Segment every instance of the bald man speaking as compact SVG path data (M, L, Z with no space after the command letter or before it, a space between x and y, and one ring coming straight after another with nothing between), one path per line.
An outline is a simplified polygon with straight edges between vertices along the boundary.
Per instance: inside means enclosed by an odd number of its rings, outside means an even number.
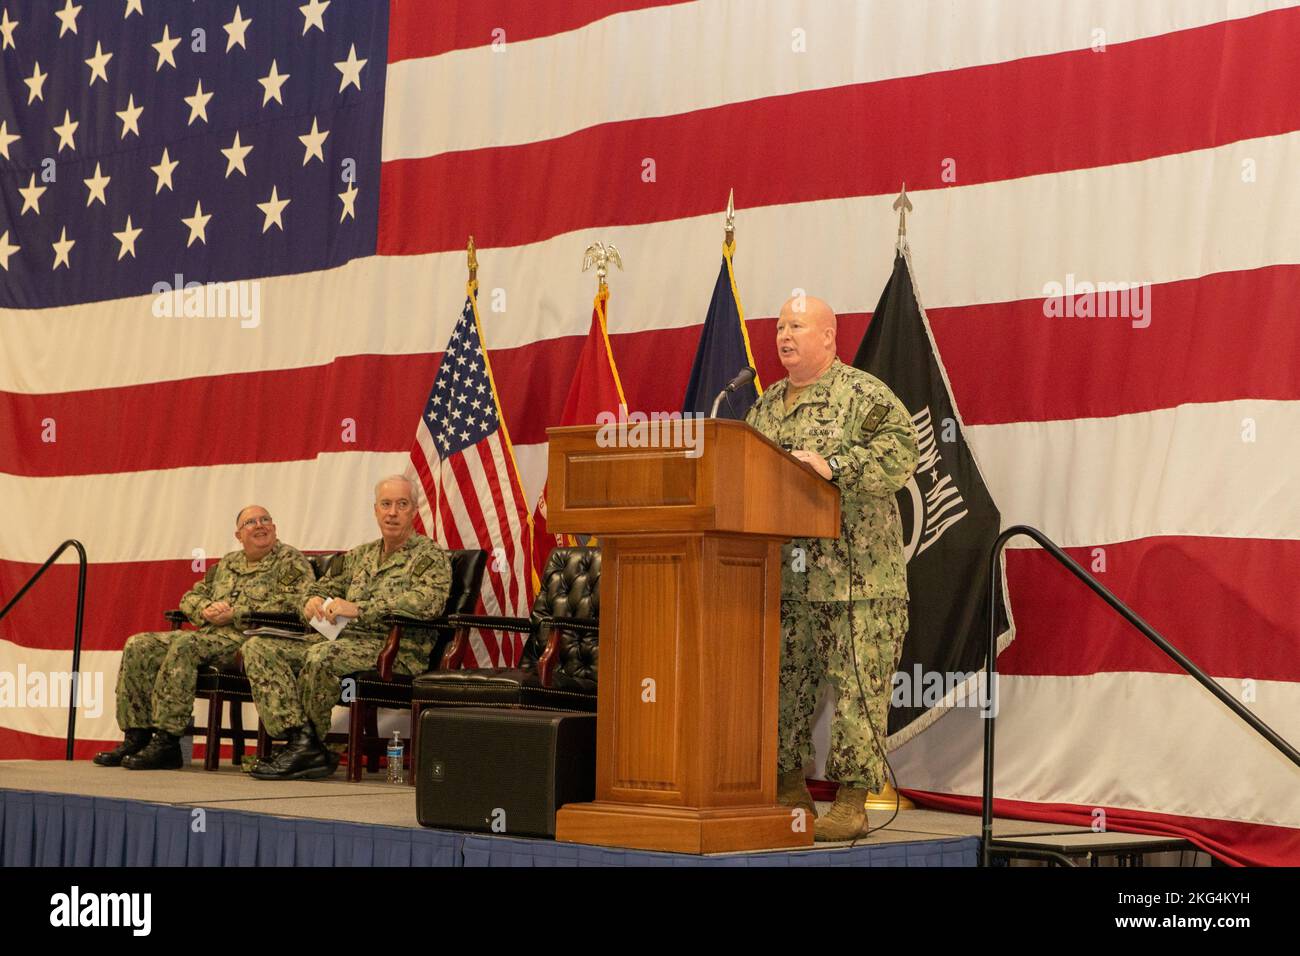
M907 628L908 594L902 530L894 496L912 476L917 460L917 435L906 407L879 378L841 363L836 354L837 316L821 299L799 296L783 304L776 330L776 348L789 376L767 389L747 415L748 423L835 484L841 492L841 536L837 539L793 539L783 553L778 763L780 803L816 813L805 782L804 767L813 757L811 724L818 688L828 680L835 695L826 776L841 783L833 809L814 823L817 841L853 840L868 833L866 797L885 786L883 747L892 679Z

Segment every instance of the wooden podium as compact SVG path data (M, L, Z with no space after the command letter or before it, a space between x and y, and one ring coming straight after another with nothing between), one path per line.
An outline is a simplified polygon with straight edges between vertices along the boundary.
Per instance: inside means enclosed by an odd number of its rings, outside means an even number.
M839 537L839 490L741 421L708 420L693 453L681 447L601 447L599 426L549 428L548 531L599 535L602 552L596 801L564 806L557 814L557 840L643 849L703 853L812 845L814 823L775 803L781 559L781 544L790 537Z

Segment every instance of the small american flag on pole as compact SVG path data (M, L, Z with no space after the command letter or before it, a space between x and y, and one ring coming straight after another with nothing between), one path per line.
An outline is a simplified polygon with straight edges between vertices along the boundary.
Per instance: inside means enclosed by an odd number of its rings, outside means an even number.
M411 467L424 492L418 520L422 530L447 548L482 548L490 553L478 610L482 613L527 616L532 599L531 536L532 527L482 337L475 299L475 283L471 283L462 314L452 333L434 379L411 449ZM465 666L513 666L522 652L523 635L472 630Z

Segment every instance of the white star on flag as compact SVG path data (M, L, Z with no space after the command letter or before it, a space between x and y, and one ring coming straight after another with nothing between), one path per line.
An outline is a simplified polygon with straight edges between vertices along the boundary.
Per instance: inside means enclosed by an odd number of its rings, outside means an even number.
M88 85L93 87L96 77L100 78L107 84L108 80L106 71L107 63L113 56L112 52L106 53L102 50L102 44L97 41L95 55L83 61L92 69Z
M129 98L127 108L121 111L117 111L116 115L122 120L123 126L120 138L124 139L128 132L133 132L138 138L139 134L138 121L144 107L135 105L133 93Z
M96 199L102 204L107 205L105 191L112 177L102 175L100 163L96 163L94 176L83 180L89 191L86 206L89 207Z
M28 105L31 105L35 100L40 99L43 101L43 85L49 74L41 72L39 61L34 62L34 68L32 76L24 79L24 83L29 87L29 92Z
M304 17L303 35L305 36L309 28L315 27L324 33L323 17L325 10L330 6L330 0L310 0L310 2L298 8Z
M67 239L66 226L61 231L60 239L52 244L55 254L54 264L52 268L56 271L61 264L70 270L70 262L69 257L71 249L75 244L75 240Z
M138 227L133 228L130 216L128 214L123 231L112 233L121 245L118 254L118 261L128 254L135 258L135 242L143 230Z
M231 147L221 149L222 154L226 157L228 163L224 177L228 179L232 172L237 170L247 178L247 170L244 162L249 152L253 149L253 145L241 145L239 132L237 130Z
M360 77L360 72L369 60L356 58L355 44L350 46L348 59L344 61L338 61L334 64L341 74L340 84L338 92L342 92L349 85L355 85L357 89L361 90Z
M78 33L76 19L82 9L80 5L74 6L71 0L66 0L65 7L60 11L56 11L55 15L61 22L59 37L63 37L66 32Z
M71 120L69 111L65 109L64 123L61 125L53 127L59 138L59 143L58 152L62 152L65 147L75 151L74 135L79 125L79 122Z
M237 44L246 50L246 30L252 22L251 18L241 20L240 8L237 4L232 21L222 26L228 35L226 51L228 53Z
M24 201L20 216L30 211L34 211L36 215L40 215L39 203L41 195L45 192L48 187L36 185L36 175L33 171L30 175L28 187L19 187L19 192Z
M273 58L269 73L264 77L259 78L258 82L264 87L264 97L261 105L265 106L273 99L283 105L282 92L282 86L291 75L278 73L276 60Z
M209 121L206 110L208 102L214 94L212 91L204 92L201 78L198 82L194 95L184 97L184 101L189 105L191 110L187 125L191 125L197 118L202 118L205 123Z
M16 49L16 45L13 37L14 31L21 21L9 19L9 10L6 8L0 14L0 32L3 36L3 41L0 45L0 49L12 48Z
M160 193L164 185L170 190L174 190L172 174L179 164L176 160L170 160L167 148L165 147L159 164L150 167L157 177L155 194Z
M274 224L283 231L282 213L291 200L287 199L279 199L277 189L273 186L271 197L266 203L257 203L258 208L262 211L265 217L262 232L265 233Z
M15 244L9 244L9 231L7 230L2 234L0 234L0 267L7 271L9 267L9 259L12 254L18 251L21 247Z
M180 220L189 228L190 232L186 245L187 249L196 239L206 244L206 226L211 218L211 214L203 214L201 207L201 202L196 202L194 216Z
M9 145L21 137L17 134L9 134L7 131L7 121L0 121L0 156L10 160Z
M300 135L299 139L305 145L305 153L303 159L304 166L314 157L323 161L323 155L322 148L324 140L328 137L330 131L319 131L316 118L313 118L312 129L308 134Z
M169 26L165 24L163 34L160 40L150 45L157 51L158 58L155 71L160 71L164 63L176 69L177 65L174 56L175 47L180 43L180 37L170 37Z

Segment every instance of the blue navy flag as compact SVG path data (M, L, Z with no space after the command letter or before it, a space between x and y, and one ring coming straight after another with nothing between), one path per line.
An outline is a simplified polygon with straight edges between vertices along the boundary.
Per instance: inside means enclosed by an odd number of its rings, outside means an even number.
M326 269L376 252L388 6L387 0L350 0L344 11L326 4L89 2L56 4L6 0L6 19L17 22L0 67L0 308L43 308L169 291L197 282L241 280Z
M724 246L723 259L702 332L683 401L683 411L708 414L718 393L746 366L755 367L744 323L743 314L735 282L731 256L734 246ZM723 400L718 412L719 417L741 420L762 391L757 376L754 381L738 389Z

